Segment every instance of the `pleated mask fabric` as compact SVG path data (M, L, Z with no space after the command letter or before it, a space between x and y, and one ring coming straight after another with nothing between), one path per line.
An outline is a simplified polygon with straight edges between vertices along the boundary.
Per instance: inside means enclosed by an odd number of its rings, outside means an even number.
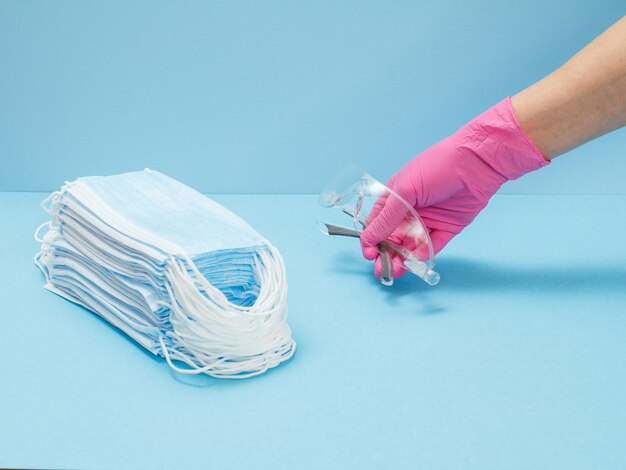
M258 375L288 359L294 354L296 346L287 323L287 281L284 263L278 250L243 220L216 202L183 184L156 171L146 170L118 175L84 177L68 183L45 199L41 206L50 214L50 219L37 229L35 237L42 245L34 260L45 276L47 289L96 313L155 354L163 356L172 368L181 373L204 373L215 377L242 378ZM45 227L45 235L38 237Z

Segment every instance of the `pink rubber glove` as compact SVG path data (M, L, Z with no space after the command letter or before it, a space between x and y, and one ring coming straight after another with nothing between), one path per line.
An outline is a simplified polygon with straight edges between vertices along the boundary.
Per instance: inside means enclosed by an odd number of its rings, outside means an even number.
M474 119L447 138L434 145L413 159L391 178L386 185L414 206L428 228L435 253L439 252L449 241L469 224L487 204L491 197L506 181L516 179L529 172L549 164L519 124L513 112L511 100L507 98ZM381 261L376 245L381 241L387 239L403 244L423 259L425 255L417 248L408 244L401 234L406 233L399 225L407 211L399 204L383 203L374 206L368 217L369 224L360 237L364 257L375 262L375 273L378 278L381 274ZM405 273L401 259L395 254L393 260L393 272L395 278Z

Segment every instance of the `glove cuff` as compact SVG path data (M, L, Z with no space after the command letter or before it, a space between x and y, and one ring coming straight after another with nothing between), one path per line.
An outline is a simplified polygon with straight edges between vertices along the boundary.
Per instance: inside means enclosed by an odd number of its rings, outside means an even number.
M508 180L514 180L527 173L548 165L550 161L546 160L534 143L518 122L513 110L510 96L503 100L471 121L465 126L473 144L473 149L477 155L497 172Z

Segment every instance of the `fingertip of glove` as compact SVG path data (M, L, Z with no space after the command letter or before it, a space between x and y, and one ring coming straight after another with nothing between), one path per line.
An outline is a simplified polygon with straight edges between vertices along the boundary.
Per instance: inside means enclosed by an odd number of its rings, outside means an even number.
M361 246L363 255L366 259L371 260L375 260L378 255L378 249L374 246L370 246L364 245L362 242Z
M360 236L361 245L364 247L374 247L382 240L379 238L375 229L375 225L376 221L374 221L368 226L364 229Z

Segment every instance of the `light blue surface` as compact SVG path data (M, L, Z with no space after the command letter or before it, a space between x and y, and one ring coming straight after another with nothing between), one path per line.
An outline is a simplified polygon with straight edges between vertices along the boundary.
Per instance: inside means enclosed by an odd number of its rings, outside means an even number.
M217 200L239 214L279 247L288 267L290 322L300 347L293 361L260 378L244 381L194 380L195 388L174 379L163 360L154 358L90 313L42 289L43 278L30 260L37 248L31 233L46 216L37 206L42 194L0 194L2 266L0 270L0 345L0 466L59 468L292 468L564 469L623 469L626 461L626 217L626 197L496 196L477 221L453 241L437 260L442 284L431 289L416 278L404 277L392 288L381 287L372 277L368 263L361 259L355 240L324 237L316 229L315 220L333 213L316 205L314 196L216 196Z
M182 1L38 1L2 0L0 8L0 190L54 190L65 180L88 175L108 175L151 166L206 192L314 193L320 190L337 167L356 162L383 181L408 160L490 106L550 73L626 12L623 0L495 1L491 0L426 2L406 1ZM503 193L624 193L626 131L621 131L585 146L547 169L504 187Z

